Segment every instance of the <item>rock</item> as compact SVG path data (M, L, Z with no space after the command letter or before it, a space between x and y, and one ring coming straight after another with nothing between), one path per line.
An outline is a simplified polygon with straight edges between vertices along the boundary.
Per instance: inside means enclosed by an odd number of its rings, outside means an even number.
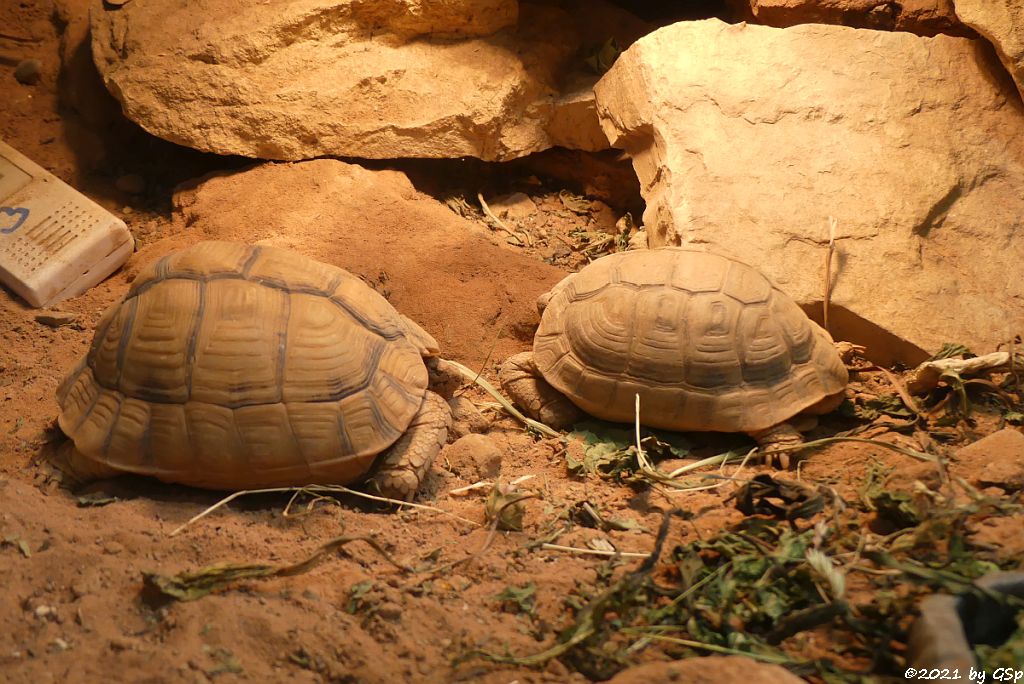
M520 192L516 192L504 196L500 196L489 202L489 206L494 213L500 218L523 219L533 215L537 213L537 208L532 199L524 193Z
M646 230L639 230L629 238L626 249L628 250L649 249L648 236Z
M515 25L518 15L518 0L351 0L352 18L366 29L391 34L406 39L424 35L442 37L485 36Z
M632 667L622 671L609 680L608 684L650 684L654 682L669 684L705 684L709 682L742 682L746 684L801 684L802 680L779 666L760 663L744 656L708 656L690 658L682 660L650 663Z
M389 622L396 622L400 621L402 614L402 607L397 603L390 601L384 601L376 608L376 615L382 619Z
M390 170L372 171L353 164L327 159L288 164L263 164L247 170L208 177L179 188L173 197L175 223L192 226L188 231L169 230L144 245L128 264L128 276L155 256L206 239L236 240L282 247L343 267L373 283L385 274L390 303L427 329L439 341L444 357L478 369L488 356L499 360L522 350L520 340L498 334L498 329L531 328L537 326L536 298L565 276L563 271L495 245L468 230L474 223L455 214L442 203L416 190L405 173ZM501 302L500 317L495 317L494 302Z
M986 38L994 46L1001 61L1014 80L1019 91L1024 95L1024 0L957 0L955 11L960 20Z
M470 434L460 438L445 448L442 455L455 473L468 480L475 481L494 479L500 474L503 457L502 452L491 439L483 435L477 434Z
M1013 492L1024 488L1024 434L1014 428L1004 428L956 451L956 472L967 480L981 487L996 486L1006 491Z
M232 0L210 0L200 13L182 3L131 2L116 10L96 8L93 14L93 55L107 87L121 103L126 115L154 135L204 151L280 160L297 160L329 155L366 158L439 158L471 156L487 160L513 159L558 145L603 149L608 146L596 117L591 90L577 91L585 65L579 54L613 36L624 46L648 30L648 25L608 2L593 0L518 4L513 0L358 0L346 3L318 0L299 3L256 4L241 14Z
M145 191L146 185L145 179L140 174L126 174L118 177L115 181L115 187L120 191L131 194L141 194Z
M471 400L463 396L454 396L448 402L451 409L453 418L452 433L457 437L462 437L472 433L481 433L486 431L490 425L489 421Z
M26 85L34 85L40 81L42 69L42 65L40 61L36 59L24 59L18 63L14 71L15 79L20 83Z
M953 0L904 0L900 2L881 0L750 0L750 9L757 23L780 28L812 23L830 24L871 29L904 31L924 36L934 36L940 33L970 37L974 37L974 32L963 24L957 16L959 7L955 10Z
M623 54L595 88L603 127L614 145L630 152L647 201L644 222L651 246L691 243L755 264L813 315L820 316L830 215L837 222L829 325L835 338L867 345L869 358L884 363L897 359L914 366L949 341L959 341L985 351L1024 331L1024 263L1009 246L1024 240L1024 116L1012 87L994 77L987 47L976 41L945 36L929 37L819 25L780 29L707 20L674 24L644 37ZM687 59L678 59L680 46L686 45Z
M36 322L51 328L57 328L75 323L79 318L78 314L67 312L51 310L44 310L35 314L34 318Z

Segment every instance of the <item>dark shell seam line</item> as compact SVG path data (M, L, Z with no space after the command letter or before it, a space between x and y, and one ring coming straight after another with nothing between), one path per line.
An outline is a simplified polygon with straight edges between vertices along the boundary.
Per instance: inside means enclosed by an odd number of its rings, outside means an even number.
M201 281L198 284L198 297L197 308L188 340L185 361L185 376L186 396L191 399L193 388L194 365L199 333L203 322L206 305L206 283ZM173 402L155 402L159 403L175 403Z

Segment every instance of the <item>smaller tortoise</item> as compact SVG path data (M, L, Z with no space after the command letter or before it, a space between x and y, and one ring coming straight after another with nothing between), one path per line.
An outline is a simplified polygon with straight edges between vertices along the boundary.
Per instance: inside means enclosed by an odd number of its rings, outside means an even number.
M535 337L533 350L506 360L499 374L502 386L534 418L563 429L587 414L613 422L634 422L636 393L641 397L641 422L647 426L680 431L747 432L764 446L800 440L799 434L787 421L802 413L819 414L833 410L842 400L849 375L828 333L809 319L791 299L751 266L722 256L685 248L670 247L619 253L603 257L563 280L537 301L543 316Z
M90 350L58 388L59 426L74 441L60 453L61 466L75 479L91 479L133 472L167 481L211 489L242 489L322 483L349 484L369 476L383 495L399 499L411 499L446 438L451 416L445 400L428 390L428 367L439 351L433 338L360 280L344 270L280 249L227 242L203 242L160 259L141 271L124 299L106 312L98 324Z

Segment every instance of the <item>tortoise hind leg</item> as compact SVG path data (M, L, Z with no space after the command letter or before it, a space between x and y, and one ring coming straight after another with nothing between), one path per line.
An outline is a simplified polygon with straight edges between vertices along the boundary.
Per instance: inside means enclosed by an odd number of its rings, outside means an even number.
M567 429L584 418L585 414L564 395L551 386L541 375L534 364L532 352L525 352L511 357L503 363L498 373L501 386L509 395L515 404L519 406L531 417L555 429Z
M449 406L439 395L428 391L419 410L402 436L381 458L378 468L369 481L384 497L407 501L414 497L433 461L446 441L452 420Z
M803 436L792 424L785 422L760 431L751 432L747 434L757 442L766 462L782 469L788 469L791 463L791 452L780 449L804 443Z
M124 474L123 472L83 455L75 448L74 442L69 439L58 447L49 458L51 465L60 473L62 484L70 489L74 489L97 480L108 479Z

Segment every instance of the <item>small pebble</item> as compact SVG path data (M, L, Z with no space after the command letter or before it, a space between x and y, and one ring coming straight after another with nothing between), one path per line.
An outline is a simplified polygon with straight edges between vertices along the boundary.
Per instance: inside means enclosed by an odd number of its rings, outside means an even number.
M393 602L383 602L377 609L376 614L382 619L391 622L396 622L401 618L402 612L402 607Z
M103 546L104 552L108 554L115 555L120 554L124 550L124 546L120 543L116 541L107 541Z
M74 323L78 319L78 315L73 313L49 310L43 310L35 315L35 321L51 328L57 328Z
M486 436L479 434L468 434L458 439L452 444L445 448L444 455L450 464L453 471L468 480L479 480L496 478L500 474L503 456L502 452L492 440Z
M42 63L36 59L25 59L18 63L14 71L14 76L19 83L26 85L33 85L39 82L41 75Z

